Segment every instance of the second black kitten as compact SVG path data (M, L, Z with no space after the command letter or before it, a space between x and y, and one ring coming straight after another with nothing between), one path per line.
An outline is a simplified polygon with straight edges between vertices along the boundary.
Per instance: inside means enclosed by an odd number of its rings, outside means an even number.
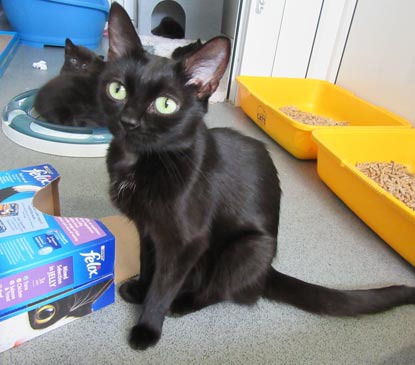
M68 126L83 127L105 126L102 120L97 101L96 92L99 76L94 74L79 74L65 73L52 79L39 90L35 98L34 105L35 109L43 119L50 123Z
M48 82L39 90L35 98L34 107L41 117L50 123L68 126L83 127L87 126L92 127L105 125L102 120L97 101L96 92L98 85L99 76L105 67L105 63L103 57L84 47L73 44L70 39L66 39L65 50L65 60L59 75Z

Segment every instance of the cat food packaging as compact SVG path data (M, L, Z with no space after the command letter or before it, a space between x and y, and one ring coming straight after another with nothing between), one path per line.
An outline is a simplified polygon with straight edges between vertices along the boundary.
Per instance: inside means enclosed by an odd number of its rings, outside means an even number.
M0 352L8 349L77 318L102 308L114 302L114 284L115 238L106 226L100 220L84 218L69 218L59 216L58 182L61 176L49 163L0 173Z

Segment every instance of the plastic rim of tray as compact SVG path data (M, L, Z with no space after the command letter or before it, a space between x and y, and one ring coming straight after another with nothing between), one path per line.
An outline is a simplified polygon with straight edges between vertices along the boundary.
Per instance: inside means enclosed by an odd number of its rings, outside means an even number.
M104 127L77 127L57 125L37 119L34 112L33 104L37 89L33 89L20 94L11 99L5 108L2 114L2 128L4 133L10 140L22 146L36 151L60 156L81 157L102 157L106 155L109 143L112 137L108 129Z

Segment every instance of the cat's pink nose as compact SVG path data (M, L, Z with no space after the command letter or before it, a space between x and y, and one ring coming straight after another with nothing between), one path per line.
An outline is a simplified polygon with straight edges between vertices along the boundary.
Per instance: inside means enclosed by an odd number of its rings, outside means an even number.
M125 130L132 130L140 127L140 122L136 118L125 115L123 116L122 116L120 120Z

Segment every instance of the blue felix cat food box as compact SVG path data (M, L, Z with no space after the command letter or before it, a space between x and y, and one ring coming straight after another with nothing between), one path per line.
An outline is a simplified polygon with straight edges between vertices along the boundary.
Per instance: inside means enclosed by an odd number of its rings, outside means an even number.
M45 164L0 173L0 352L26 341L43 333L114 302L114 276L115 238L101 221L87 218L60 217L58 191L59 174L51 165Z

